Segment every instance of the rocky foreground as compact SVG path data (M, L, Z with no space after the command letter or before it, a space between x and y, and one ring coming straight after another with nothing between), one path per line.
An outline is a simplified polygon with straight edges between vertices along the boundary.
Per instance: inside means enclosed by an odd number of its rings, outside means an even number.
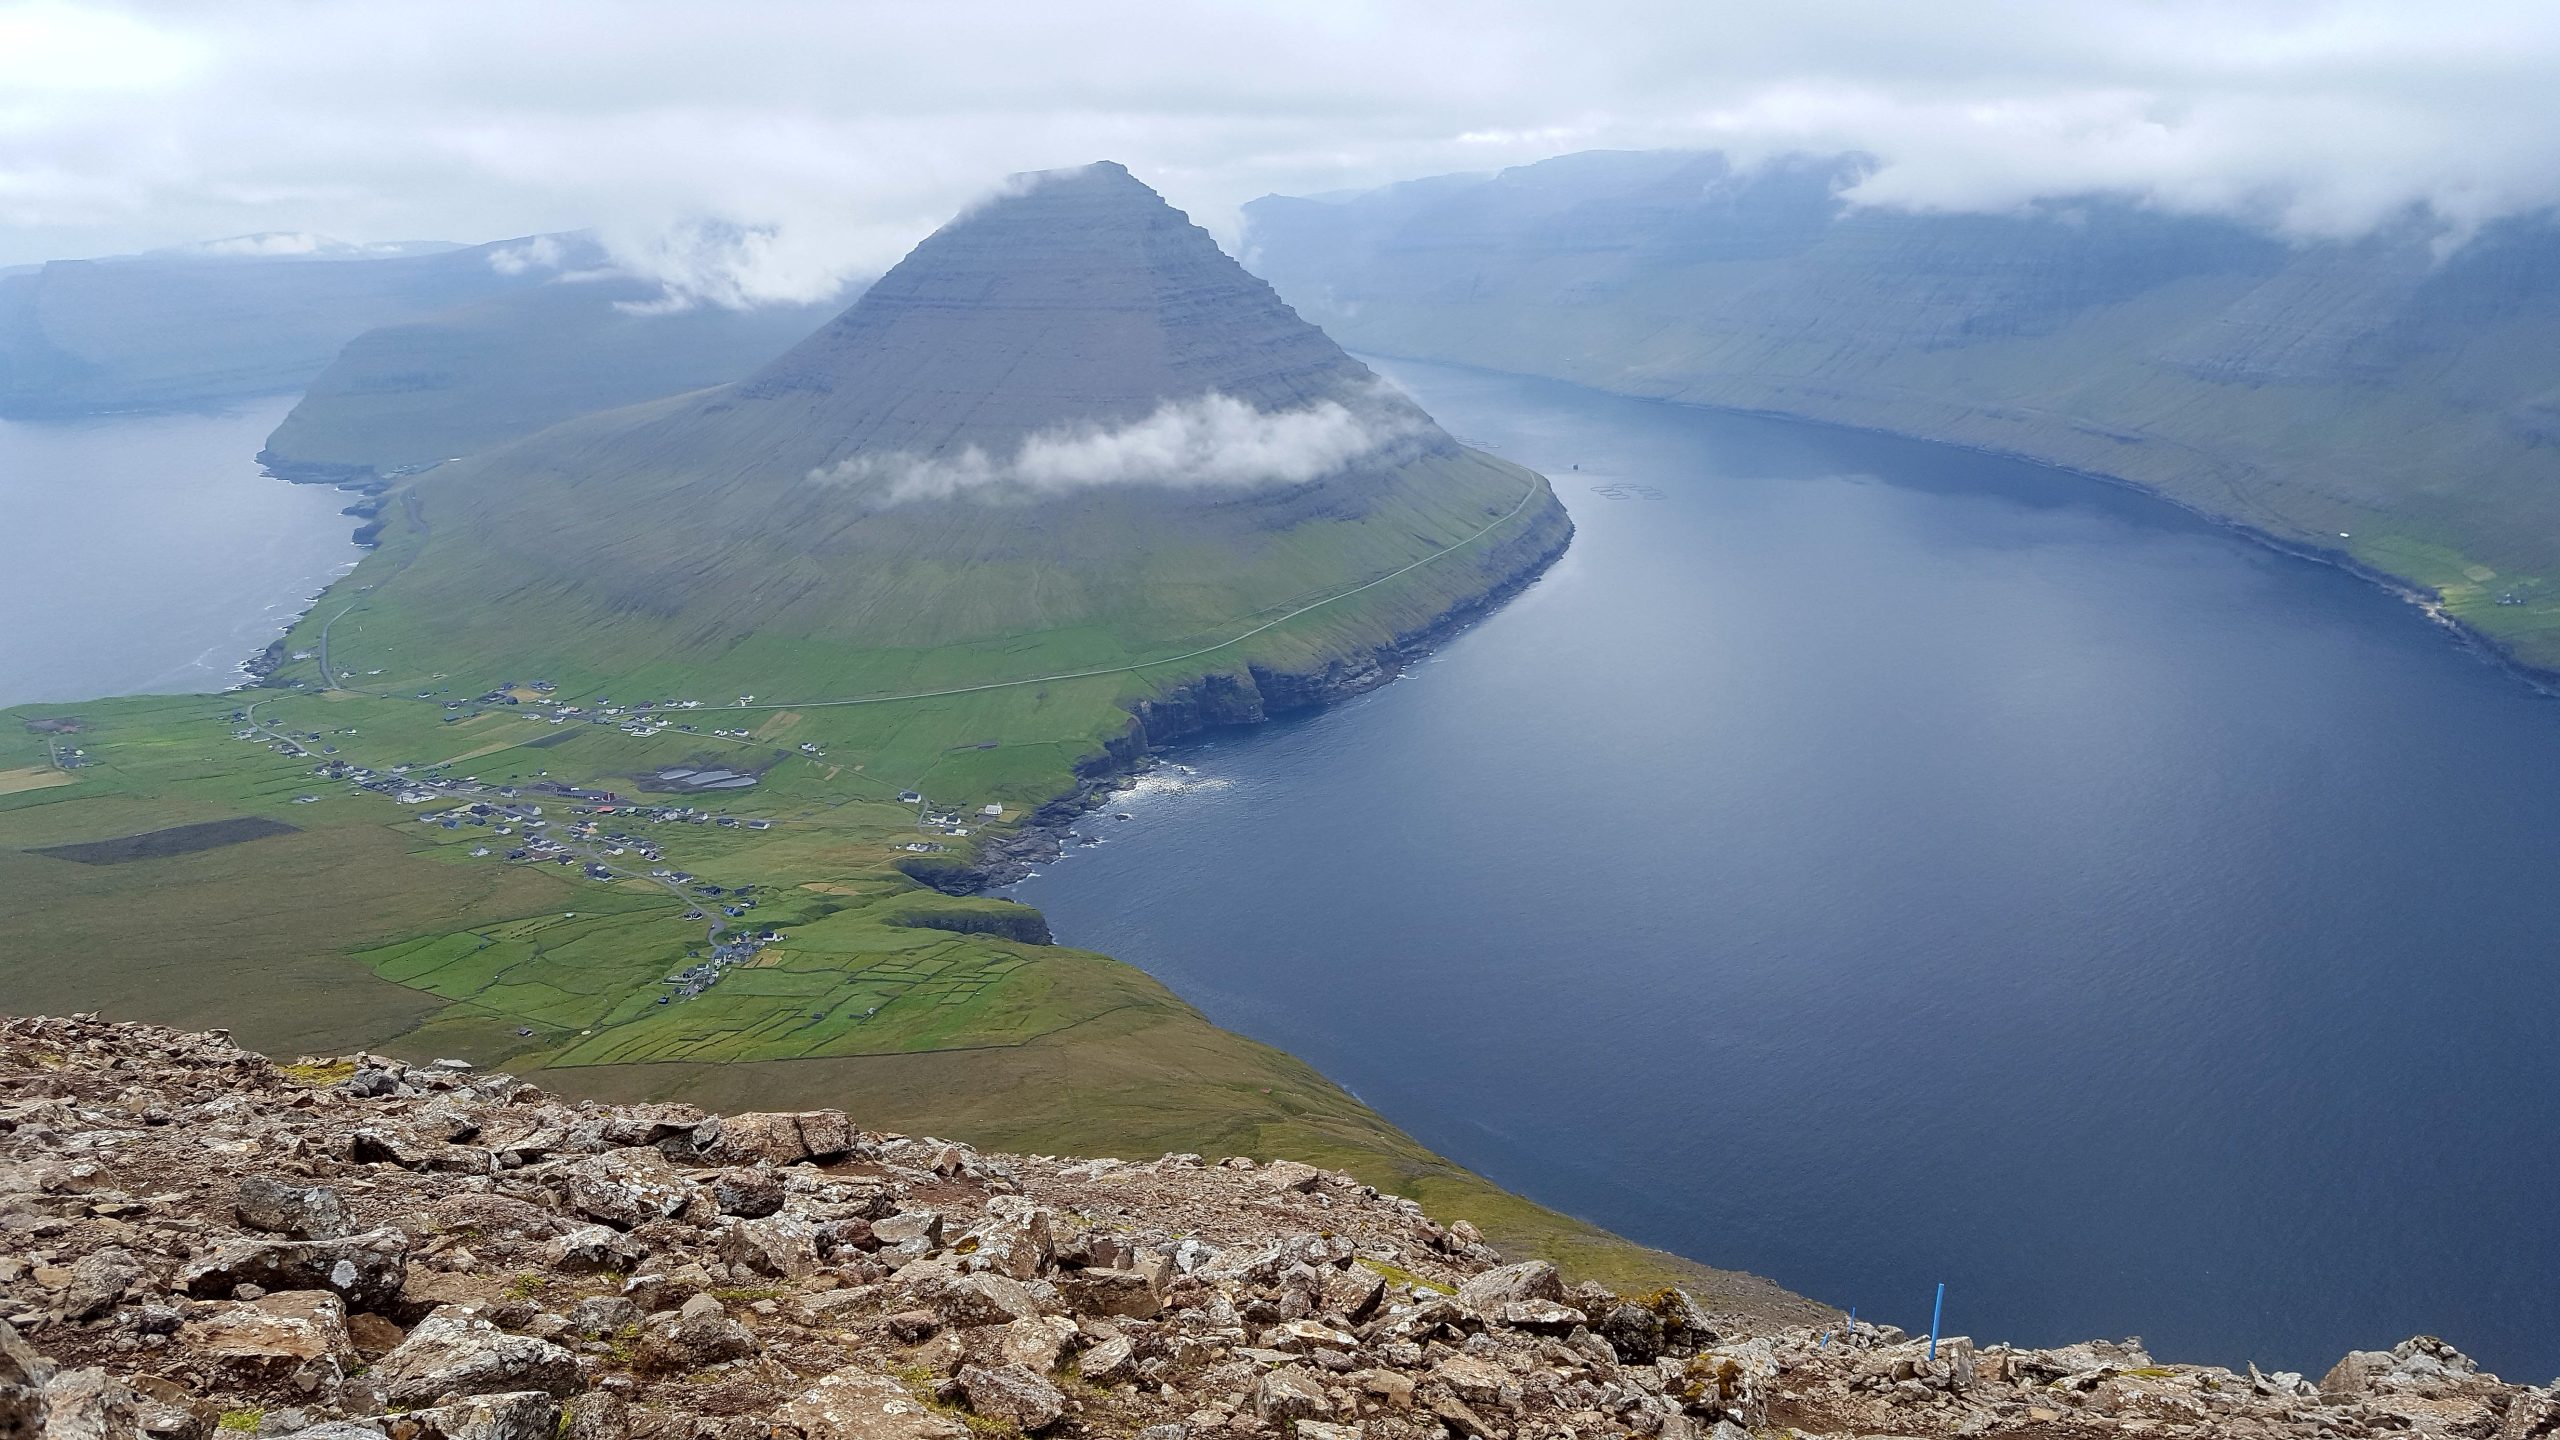
M2347 1356L2323 1380L2156 1364L2133 1342L2032 1350L1942 1340L1936 1356L1891 1328L1752 1333L1672 1292L1630 1297L1562 1281L1545 1263L1505 1264L1468 1225L1307 1165L1179 1155L1143 1162L983 1154L957 1143L864 1131L839 1111L711 1116L684 1106L570 1104L508 1077L368 1057L278 1066L224 1038L81 1018L0 1020L0 1437L191 1440L290 1435L316 1440L912 1439L1018 1435L1393 1437L2096 1436L2560 1435L2554 1392L2501 1383L2434 1338Z

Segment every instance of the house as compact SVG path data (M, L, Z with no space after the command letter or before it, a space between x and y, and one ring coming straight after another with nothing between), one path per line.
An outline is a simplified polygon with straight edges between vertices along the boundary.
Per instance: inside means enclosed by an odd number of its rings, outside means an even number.
M997 803L989 803L981 808L979 813L983 816L990 818L1000 818L1004 812L1004 807Z

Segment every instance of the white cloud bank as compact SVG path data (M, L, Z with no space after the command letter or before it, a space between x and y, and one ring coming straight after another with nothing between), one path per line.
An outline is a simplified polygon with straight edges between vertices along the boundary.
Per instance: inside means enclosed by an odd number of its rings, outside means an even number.
M0 0L0 264L144 249L245 232L310 231L361 240L484 239L595 227L623 263L666 278L680 296L728 303L817 298L850 274L875 273L1003 174L1117 158L1224 236L1240 203L1266 191L1313 193L1596 148L1719 147L1747 160L1793 150L1862 151L1878 162L1852 198L1887 206L1998 211L2039 196L2102 190L2177 212L2230 214L2293 235L2352 235L2424 206L2456 228L2560 203L2560 4L2541 0L1971 0L1958 6L1867 0L1711 5L1691 0L1403 0L1244 0L1207 7L1146 0L952 0L940 5L784 0L721 8L687 0L228 1L224 5Z
M855 456L809 472L812 483L879 488L890 503L953 498L1033 498L1115 486L1237 490L1304 483L1341 471L1422 429L1417 413L1402 407L1353 408L1331 399L1298 409L1269 412L1214 390L1191 399L1166 401L1149 415L1118 427L1077 425L1026 436L1009 457L993 457L973 444L950 456L920 456L905 452Z

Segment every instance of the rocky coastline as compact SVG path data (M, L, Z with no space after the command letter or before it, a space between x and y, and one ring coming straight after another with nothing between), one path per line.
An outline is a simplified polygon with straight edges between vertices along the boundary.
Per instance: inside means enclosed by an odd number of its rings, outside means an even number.
M1575 528L1558 504L1562 526L1552 538L1511 543L1523 552L1501 583L1374 648L1334 657L1318 668L1284 671L1250 664L1242 678L1225 671L1204 675L1134 703L1124 732L1077 764L1075 786L1039 807L1013 832L990 839L965 861L938 866L920 864L903 867L910 877L951 895L975 894L1010 885L1061 855L1072 841L1076 823L1134 785L1135 779L1157 765L1165 746L1217 729L1252 725L1356 697L1392 682L1432 650L1534 584L1570 547Z

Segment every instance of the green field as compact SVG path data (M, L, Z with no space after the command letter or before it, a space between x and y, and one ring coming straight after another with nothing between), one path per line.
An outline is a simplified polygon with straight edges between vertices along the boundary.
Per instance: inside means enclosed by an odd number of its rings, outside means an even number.
M944 896L911 880L900 864L965 862L974 846L1075 785L1077 766L1129 731L1132 704L1220 674L1238 683L1383 642L1482 582L1478 556L1459 579L1422 569L1189 660L1151 668L1079 631L1013 644L851 655L810 642L745 647L776 676L750 710L675 673L551 673L561 699L612 694L705 700L656 734L544 718L545 706L446 702L535 669L496 654L467 676L396 665L404 619L376 612L379 577L398 573L417 537L395 526L388 544L317 607L290 644L307 649L332 619L331 663L348 687L323 689L316 659L287 666L277 685L223 696L133 698L0 712L0 772L45 777L0 794L0 980L15 1010L91 1009L178 1024L229 1026L243 1042L288 1053L363 1047L541 1072L546 1085L595 1096L682 1096L729 1108L834 1103L875 1124L1054 1152L1286 1154L1348 1168L1521 1246L1616 1280L1677 1276L1731 1303L1769 1310L1795 1303L1773 1288L1640 1249L1512 1196L1437 1158L1296 1060L1213 1027L1143 973L1102 956L963 930L1022 912L999 901ZM417 806L313 773L328 760L511 788L556 783L771 822L771 829L621 821L544 793L544 819L633 834L698 883L754 887L755 909L734 924L784 936L697 996L658 1003L707 941L690 904L626 854L611 881L588 878L584 866L509 860L490 826L419 824ZM123 864L80 864L39 850L249 816L292 830ZM639 792L642 776L708 764L758 775L756 788L699 797ZM56 773L26 720L77 714L87 765ZM1559 515L1524 506L1486 547L1553 546ZM782 705L762 695L861 696L995 682L972 694L848 705ZM909 788L970 818L969 838L921 833ZM1025 685L1001 680L1089 667L1118 673ZM993 831L975 813L989 802L1008 808ZM1246 614L1223 630L1235 636L1270 619ZM1217 643L1214 629L1165 651Z

